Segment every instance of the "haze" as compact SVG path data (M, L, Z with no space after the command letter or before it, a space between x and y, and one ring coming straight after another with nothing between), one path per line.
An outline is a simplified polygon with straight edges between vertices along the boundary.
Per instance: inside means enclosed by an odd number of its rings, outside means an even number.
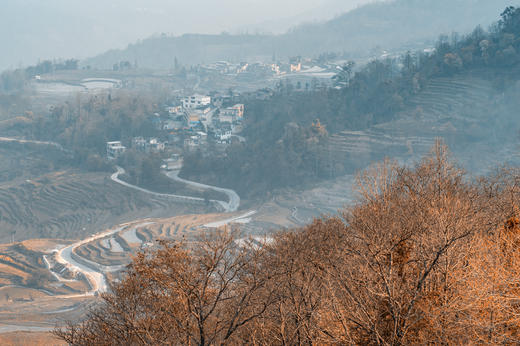
M0 0L0 345L64 345L176 345L417 344L511 344L520 342L520 135L520 0L104 0Z
M83 1L75 0L3 0L0 15L0 45L4 48L0 58L0 70L34 63L39 59L66 58L70 57L83 58L97 54L112 48L123 48L128 44L154 34L163 33L178 35L186 33L208 33L256 31L267 32L281 32L303 21L325 20L371 0L288 0L284 1L266 0L225 0L221 1L205 0L179 1L157 0L112 0L108 2L100 0Z

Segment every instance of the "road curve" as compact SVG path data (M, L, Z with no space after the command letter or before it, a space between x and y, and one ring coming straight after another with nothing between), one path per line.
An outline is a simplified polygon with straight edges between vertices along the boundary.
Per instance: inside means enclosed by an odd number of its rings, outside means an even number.
M230 201L210 200L210 202L215 203L223 207L225 212L233 212L237 211L240 205L240 197L235 191L190 181L178 177L179 171L177 170L166 173L166 176L176 181L198 188L209 189L226 194L229 200ZM158 193L130 184L119 179L119 175L126 173L122 167L116 166L116 172L111 175L111 180L124 186L149 194L161 197L168 197L188 201L204 202L205 199L196 197L171 194ZM25 144L34 144L39 145L52 146L66 153L71 153L70 151L65 149L61 144L49 141L43 141L6 137L0 137L0 142L13 142Z
M178 176L179 172L178 170L174 170L166 173L166 176L174 180L197 188L210 189L227 195L229 200L228 202L222 201L215 201L223 206L226 212L233 212L237 211L240 205L240 198L238 194L234 190L217 187L195 182L183 179Z
M217 187L194 182L183 179L178 176L179 171L172 171L165 174L170 178L176 181L195 187L205 189L209 189L223 193L227 195L230 201L210 200L210 202L221 205L225 212L233 212L238 210L240 203L240 198L236 192L232 190ZM126 173L122 167L116 166L116 172L111 175L111 180L117 183L132 189L149 194L160 197L173 198L181 200L191 201L204 202L204 198L171 194L160 193L148 190L128 183L119 179L119 175Z
M116 166L116 172L111 175L111 180L119 184L132 189L145 193L159 197L164 197L168 198L169 197L179 199L184 199L190 201L204 201L204 199L195 197L161 193L156 192L142 188L119 179L119 175L124 174L125 170L120 166Z
M225 226L232 222L239 223L249 223L251 219L250 216L251 216L257 213L257 211L249 211L244 214L240 215L236 217L226 219L205 224L204 223L204 227L211 228L217 228Z
M119 227L100 233L96 234L70 245L56 251L56 261L68 267L70 270L82 273L86 276L90 283L92 288L89 292L79 296L91 296L97 293L103 293L108 291L108 285L105 277L105 273L120 270L124 268L124 265L112 266L107 266L82 258L81 263L75 259L73 254L74 250L80 246L96 240L107 237L119 232L128 227L128 225L120 225ZM133 226L131 229L135 229L152 224L154 222L145 222Z
M82 296L92 296L99 292L100 293L107 291L108 287L104 274L102 272L89 267L84 264L77 261L73 258L72 253L76 248L87 243L103 237L109 236L118 232L126 227L122 226L115 229L94 235L89 237L56 251L56 261L64 265L68 268L73 271L79 272L85 275L91 284L91 290Z
M93 235L84 239L55 251L57 262L64 265L71 270L84 274L90 282L91 291L73 297L92 296L98 293L102 293L108 291L108 285L104 273L120 270L123 266L105 266L87 259L82 259L78 261L73 254L74 250L83 245L99 239L107 237L119 232L128 227L128 223L113 229ZM240 204L240 198L236 192L232 190L207 185L189 181L178 177L178 171L167 172L168 177L174 180L197 188L210 189L226 194L230 198L228 202L224 201L212 200L212 202L220 204L226 212L233 212L237 210ZM119 179L119 175L126 173L122 167L116 166L117 171L111 175L111 180L126 187L146 193L161 197L172 197L183 200L192 201L204 201L204 199L195 197L158 193L130 184ZM255 214L250 212L242 216L231 219L218 222L219 224L224 224ZM134 229L151 224L149 221L135 225L132 229ZM63 279L56 275L57 280ZM69 298L74 296L63 296ZM46 258L43 259L48 263Z
M73 271L79 272L85 275L91 286L91 290L83 294L69 295L58 295L54 297L63 299L74 298L87 297L108 291L108 284L106 280L105 273L122 269L123 266L104 266L95 262L82 258L80 262L75 259L73 254L74 250L80 246L98 239L110 236L128 227L132 223L125 223L114 229L93 235L77 242L54 251L56 254L56 261ZM170 178L174 180L197 188L210 189L224 194L228 196L229 201L211 200L210 201L219 205L228 213L237 211L240 205L240 197L236 192L230 189L221 188L190 181L178 177L179 171L173 171L165 174ZM159 193L144 189L120 180L119 175L124 174L126 170L116 165L117 171L110 176L111 180L129 188L160 197L171 197L186 201L190 201L205 202L205 199L196 197ZM0 142L12 142L24 144L33 144L45 146L51 146L71 155L73 153L56 142L34 140L6 137L0 137ZM205 225L207 227L218 227L234 221L240 222L240 220L248 222L247 218L257 212L252 211L240 216L225 220L219 221ZM51 330L53 328L30 326L0 326L0 331L26 330L43 331ZM43 259L48 269L55 277L59 281L74 281L63 278L51 270L47 257L43 255ZM152 223L150 221L133 226L133 229L141 227Z

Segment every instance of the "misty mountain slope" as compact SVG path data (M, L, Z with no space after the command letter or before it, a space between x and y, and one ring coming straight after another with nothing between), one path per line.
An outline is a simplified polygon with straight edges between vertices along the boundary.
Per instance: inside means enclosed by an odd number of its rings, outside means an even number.
M384 48L393 48L412 41L436 39L438 34L449 34L453 32L469 32L478 24L486 27L496 20L498 15L511 1L498 0L494 1L480 0L397 0L392 2L376 3L363 6L325 23L313 25L304 25L295 29L287 35L289 40L304 36L316 44L314 50L327 50L336 46L341 48L360 49L371 48L376 45L380 45Z
M153 33L164 32L183 33L198 29L198 32L208 32L213 21L209 20L210 13L213 18L218 14L225 15L223 6L213 2L200 5L208 10L202 14L193 4L160 0L111 0L107 2L99 0L84 1L72 0L4 0L1 5L0 18L0 43L7 48L0 58L0 67L21 62L25 64L32 63L39 58L66 58L71 57L80 58L113 48L122 47L144 35L148 36ZM194 14L198 19L198 24L193 21ZM178 14L185 13L184 17ZM216 17L215 21L222 20Z
M312 9L303 11L284 18L271 20L263 20L259 22L249 23L245 25L239 26L230 31L233 33L243 33L247 32L252 33L264 33L281 34L298 25L302 25L304 23L314 23L326 21L348 12L371 1L361 0L325 0L320 5L316 4ZM384 0L374 0L377 1L386 1Z
M113 64L123 60L137 62L140 67L157 68L173 68L176 57L181 64L194 64L214 62L222 59L238 62L252 56L265 54L270 51L267 47L271 45L271 37L263 35L217 35L188 34L178 37L163 36L150 38L129 46L123 50L110 50L96 57L87 59L81 63L85 65L89 65L96 68L112 68Z
M354 169L362 169L373 162L389 156L404 162L411 162L428 152L437 138L443 138L455 155L466 168L474 173L486 173L486 169L504 163L518 161L518 156L514 153L519 143L515 134L515 109L520 106L518 99L520 92L518 86L511 87L504 93L498 92L489 80L477 76L463 75L462 76L435 78L431 80L423 90L409 100L402 111L398 114L395 120L373 126L365 131L344 131L331 136L329 147L332 157L339 161L347 160Z
M299 55L315 56L325 51L346 52L360 56L365 56L375 47L386 49L400 48L404 45L423 46L425 41L433 41L441 34L449 34L454 31L467 32L479 24L485 27L498 19L498 14L512 2L504 0L489 1L485 0L398 0L362 6L325 23L301 25L282 35L186 35L178 37L163 36L150 38L129 46L123 50L112 50L98 56L85 60L84 64L102 68L109 68L115 63L122 60L135 61L142 67L169 68L173 66L174 57L177 57L181 63L190 65L221 60L237 61L259 56L270 58L273 54L279 57Z
M220 33L241 26L289 17L301 12L307 12L307 17L285 20L285 29L300 23L306 19L331 18L333 14L352 8L348 5L369 0L347 0L334 12L308 13L309 9L324 3L328 6L334 6L333 2L338 0L289 0L282 2L274 0L251 0L246 7L241 0L200 0L182 1L160 0L91 0L87 1L73 0L1 0L0 5L0 46L2 50L0 57L0 70L16 67L20 64L25 65L35 64L38 60L61 58L82 58L102 53L110 49L126 47L130 43L157 33L170 33L176 35L193 32L200 33ZM262 32L271 32L271 25L264 23Z

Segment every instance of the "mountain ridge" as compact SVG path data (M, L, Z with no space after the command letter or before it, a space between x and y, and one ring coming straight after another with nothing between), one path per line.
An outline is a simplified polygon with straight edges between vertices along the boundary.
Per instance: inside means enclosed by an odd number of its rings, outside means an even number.
M148 38L129 45L126 49L110 50L102 54L85 60L83 64L98 68L109 68L120 60L137 61L141 67L158 68L172 68L175 56L182 64L196 65L220 60L239 61L261 56L266 60L274 56L283 58L296 55L312 56L325 52L347 52L351 56L367 57L374 48L385 49L401 49L405 44L418 49L433 42L438 35L469 31L479 24L486 26L491 24L496 18L496 13L503 10L511 2L504 0L493 1L479 0L436 1L399 0L391 2L378 2L362 6L324 23L302 24L281 35L251 34L238 35L222 34L218 35L188 34L180 36L169 36L165 35Z

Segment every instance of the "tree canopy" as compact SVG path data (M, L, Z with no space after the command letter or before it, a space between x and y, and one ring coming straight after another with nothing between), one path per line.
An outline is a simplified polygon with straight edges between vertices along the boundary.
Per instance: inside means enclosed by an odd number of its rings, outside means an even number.
M450 157L445 145L437 143L431 153L413 167L403 167L391 162L380 163L359 176L357 204L345 209L337 216L323 217L303 228L279 233L259 244L239 238L236 234L223 231L208 233L194 243L163 243L163 247L138 254L122 282L113 284L112 292L104 295L101 302L82 323L55 332L71 345L109 344L188 344L199 345L232 344L284 345L291 344L357 344L392 345L433 343L438 344L508 344L520 342L520 326L518 319L520 245L519 171L501 169L494 176L471 181Z

